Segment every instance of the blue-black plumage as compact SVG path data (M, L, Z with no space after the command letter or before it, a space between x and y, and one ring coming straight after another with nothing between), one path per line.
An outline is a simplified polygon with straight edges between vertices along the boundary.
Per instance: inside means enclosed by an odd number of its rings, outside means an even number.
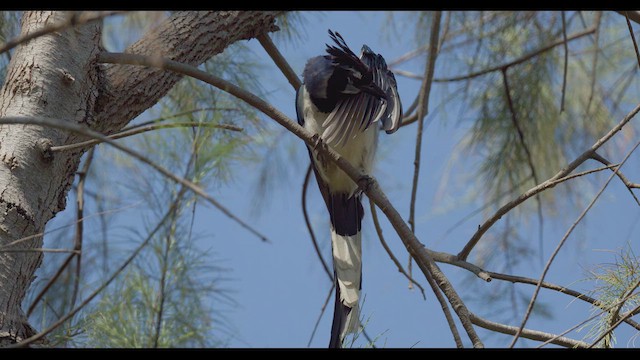
M299 123L312 133L319 135L322 142L331 146L345 159L366 174L371 174L377 143L378 128L371 124L378 123L388 133L393 133L399 128L402 116L402 109L395 78L381 55L375 53L364 44L359 58L352 52L340 34L329 30L329 35L336 45L327 45L326 55L309 58L303 72L303 84L296 95L296 109ZM364 213L361 201L362 194L357 185L341 170L334 163L323 158L315 148L308 148L315 176L330 216L333 262L336 285L336 300L329 347L341 347L346 333L358 331L359 326L359 305L362 275L361 224Z

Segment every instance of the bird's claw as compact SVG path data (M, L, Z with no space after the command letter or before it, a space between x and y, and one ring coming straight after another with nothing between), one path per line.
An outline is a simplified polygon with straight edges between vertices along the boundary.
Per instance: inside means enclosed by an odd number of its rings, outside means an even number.
M325 143L322 140L319 134L314 134L311 140L313 144L313 149L317 151L319 147L326 147Z
M364 175L359 178L357 182L359 187L366 193L370 189L374 182L374 180L371 176L365 175Z
M322 139L319 134L314 134L311 139L313 144L312 147L316 155L316 157L320 163L324 165L326 164L326 160L324 152L319 150L321 147L323 150L327 150L327 146L326 144Z

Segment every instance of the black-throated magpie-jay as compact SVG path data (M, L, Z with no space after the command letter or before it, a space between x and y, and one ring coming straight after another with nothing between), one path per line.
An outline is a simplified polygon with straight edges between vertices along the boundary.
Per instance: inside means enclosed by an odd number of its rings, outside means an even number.
M387 67L385 60L380 54L376 54L364 44L359 58L352 52L340 34L329 30L329 35L337 46L327 45L327 55L314 57L308 60L303 72L303 84L297 92L296 107L298 122L307 130L319 136L320 141L330 146L354 166L367 174L371 173L377 142L378 129L372 124L379 123L388 134L398 130L402 116L402 108L394 75ZM361 223L363 216L363 208L361 204L361 192L353 181L331 161L320 156L316 148L308 147L310 157L315 176L330 216L334 274L336 285L336 295L330 343L329 347L341 347L345 335L359 328L359 303L362 277L361 240Z

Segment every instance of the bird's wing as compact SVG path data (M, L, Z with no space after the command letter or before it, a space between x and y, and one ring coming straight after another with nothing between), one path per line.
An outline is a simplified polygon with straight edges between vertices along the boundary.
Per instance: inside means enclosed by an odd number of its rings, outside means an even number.
M394 74L389 70L383 57L379 54L375 54L365 44L361 57L362 61L372 70L375 84L379 87L386 93L387 97L386 107L381 119L383 127L388 134L395 132L400 127L402 116L402 106L397 89L397 83ZM371 121L374 122L380 120L377 116Z
M362 92L341 100L337 104L333 111L327 117L321 126L325 127L322 137L326 142L333 146L342 146L366 129L372 123L380 120L386 111L387 105L385 101L377 98L369 94Z

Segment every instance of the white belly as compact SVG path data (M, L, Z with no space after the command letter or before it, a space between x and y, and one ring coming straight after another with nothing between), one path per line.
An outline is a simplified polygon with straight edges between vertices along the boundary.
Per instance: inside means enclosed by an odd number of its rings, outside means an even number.
M372 171L374 157L377 144L377 138L378 132L375 125L373 124L363 132L357 134L354 138L350 139L342 146L333 147L338 153L355 167L368 174ZM324 162L318 159L318 152L312 149L314 156L314 161L322 178L328 185L332 192L344 192L352 195L356 192L357 186L349 177L332 162L328 160ZM303 107L304 123L305 129L322 137L325 129L322 125L328 114L319 112L311 102L305 89L303 92L303 104L308 104Z

